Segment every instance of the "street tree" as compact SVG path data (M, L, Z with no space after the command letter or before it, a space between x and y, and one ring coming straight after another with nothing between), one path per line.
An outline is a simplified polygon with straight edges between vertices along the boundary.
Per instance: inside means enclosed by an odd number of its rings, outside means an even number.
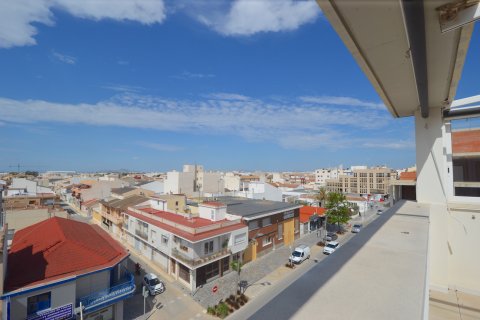
M326 198L326 204L325 206L327 210L326 214L328 222L333 224L337 224L340 231L340 225L347 223L350 219L351 213L350 206L346 199L346 196L341 193L335 192L329 192Z
M322 187L321 187L316 195L316 200L318 200L320 204L320 207L324 207L325 201L327 198L327 193L328 195L326 188Z

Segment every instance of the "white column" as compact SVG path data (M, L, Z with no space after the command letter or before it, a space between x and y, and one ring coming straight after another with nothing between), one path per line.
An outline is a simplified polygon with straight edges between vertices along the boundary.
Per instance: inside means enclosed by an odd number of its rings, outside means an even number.
M449 257L450 253L448 241L448 226L449 214L447 208L447 194L449 194L447 179L447 168L446 155L443 138L444 126L440 108L431 108L429 117L425 119L421 117L419 110L415 114L416 150L417 182L416 186L417 202L430 205L429 251L429 284L431 288L444 291L448 289L449 281Z

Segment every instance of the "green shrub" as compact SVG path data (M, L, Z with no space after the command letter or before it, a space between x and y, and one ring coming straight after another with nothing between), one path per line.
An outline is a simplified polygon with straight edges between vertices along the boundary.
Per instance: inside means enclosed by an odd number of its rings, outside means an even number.
M215 315L215 309L214 307L210 307L210 305L207 309L207 313L211 315Z
M216 306L216 313L219 317L223 319L224 318L227 316L228 316L229 310L229 308L223 301Z

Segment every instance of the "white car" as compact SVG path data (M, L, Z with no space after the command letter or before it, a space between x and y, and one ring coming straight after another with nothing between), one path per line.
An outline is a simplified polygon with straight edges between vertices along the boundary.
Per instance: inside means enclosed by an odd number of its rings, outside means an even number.
M148 273L147 275L146 273L143 279L143 284L147 289L149 292L149 294L153 296L153 295L160 294L164 292L166 288L164 283L161 281L159 279L156 275L152 273Z
M333 253L338 248L339 244L337 241L330 241L332 242L328 242L324 248L323 253L329 255Z

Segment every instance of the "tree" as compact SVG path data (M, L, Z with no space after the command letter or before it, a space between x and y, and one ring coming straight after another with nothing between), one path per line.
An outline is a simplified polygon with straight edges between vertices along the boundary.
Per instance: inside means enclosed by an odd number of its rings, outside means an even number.
M329 192L326 198L326 207L327 209L326 214L328 222L334 224L336 223L340 230L340 224L346 224L350 219L351 213L350 206L346 199L346 196L340 193L336 192Z
M323 187L322 186L319 190L318 195L317 193L316 198L320 203L320 207L324 207L324 203L327 198L327 190Z
M36 177L40 174L36 171L27 171L26 170L25 175L29 176L28 175Z

